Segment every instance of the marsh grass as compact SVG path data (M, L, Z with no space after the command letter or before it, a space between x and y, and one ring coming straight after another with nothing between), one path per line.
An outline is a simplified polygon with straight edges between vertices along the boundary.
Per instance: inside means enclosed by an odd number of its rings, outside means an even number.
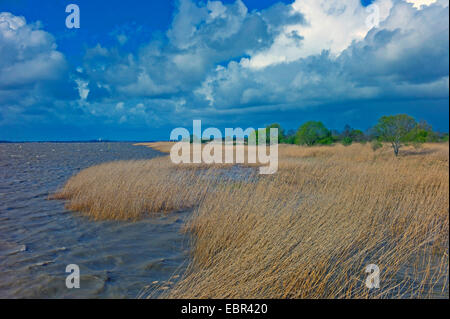
M211 189L215 185L219 183L219 176L215 168L204 170L200 176L192 166L179 167L172 164L165 158L156 158L151 160L129 161L119 161L102 164L85 169L70 179L60 191L53 195L51 199L67 199L66 208L80 212L95 220L109 219L114 220L136 220L145 216L187 209L199 204L203 198Z
M151 142L149 143L136 143L132 145L137 146L146 146L164 153L170 153L170 152L171 147L176 143L172 142Z
M280 145L279 170L275 175L257 176L252 180L227 178L222 172L228 167L198 167L191 165L173 165L167 157L143 161L114 162L88 168L70 179L65 186L55 197L68 200L68 208L80 211L94 219L136 219L146 215L190 208L194 210L183 230L192 235L192 258L187 270L173 286L163 292L162 297L185 298L413 298L448 297L449 173L449 151L448 144L427 144L422 149L406 148L396 159L388 146L374 152L370 145L330 146L308 148L289 145ZM367 290L365 268L370 263L380 267L380 289Z

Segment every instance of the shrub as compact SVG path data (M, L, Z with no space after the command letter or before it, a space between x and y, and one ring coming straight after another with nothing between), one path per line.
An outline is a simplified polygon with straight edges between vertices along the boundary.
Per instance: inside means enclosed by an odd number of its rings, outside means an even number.
M331 133L325 126L322 122L310 121L300 126L296 134L295 143L301 145L306 145L311 146L317 144L332 144L333 140L331 136Z
M376 140L373 140L371 146L373 151L375 151L383 147L383 145L380 141Z
M344 146L348 146L352 144L353 142L352 138L348 137L346 137L342 139L342 143Z

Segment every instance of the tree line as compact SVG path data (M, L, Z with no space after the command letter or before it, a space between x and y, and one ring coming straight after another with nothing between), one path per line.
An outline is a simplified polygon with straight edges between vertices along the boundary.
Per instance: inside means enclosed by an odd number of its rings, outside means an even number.
M330 130L321 121L309 121L304 123L296 130L290 130L286 132L278 123L271 124L264 129L257 131L257 134L267 134L266 140L269 141L270 128L278 128L278 143L293 144L310 146L319 145L330 145L336 143L340 143L347 146L353 143L364 143L371 142L374 150L381 147L383 142L388 143L392 146L395 155L397 156L401 147L409 144L417 146L427 142L444 142L448 141L449 137L448 133L442 133L434 131L428 123L424 121L417 122L413 117L406 114L397 114L399 115L382 116L378 121L376 125L364 132L358 129L354 129L349 125L345 125L342 131Z

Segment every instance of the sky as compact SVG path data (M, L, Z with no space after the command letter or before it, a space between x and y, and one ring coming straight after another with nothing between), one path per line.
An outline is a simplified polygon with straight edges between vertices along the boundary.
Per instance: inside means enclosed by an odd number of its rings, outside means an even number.
M218 1L176 0L172 1L110 0L0 0L0 140L88 140L93 139L128 140L168 140L173 127L184 127L192 131L192 120L202 120L203 127L232 128L262 127L277 122L287 129L295 129L307 120L321 120L328 128L341 130L345 124L364 130L374 125L381 115L406 113L431 124L435 130L449 132L449 0L264 0L234 0ZM80 28L66 28L66 5L76 3L80 9Z

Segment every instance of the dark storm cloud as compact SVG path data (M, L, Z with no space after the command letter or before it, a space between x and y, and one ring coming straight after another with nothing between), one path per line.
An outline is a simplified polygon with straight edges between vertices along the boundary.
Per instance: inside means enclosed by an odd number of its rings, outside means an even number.
M24 18L3 12L0 17L0 122L5 125L21 122L56 122L94 127L96 123L130 129L185 124L200 118L211 123L247 123L280 120L288 122L297 116L326 114L332 121L332 109L345 117L361 120L358 110L363 112L367 105L385 110L403 110L413 103L410 109L419 114L417 105L427 105L426 101L448 101L449 35L448 1L441 0L420 10L401 0L381 0L373 2L388 9L379 26L368 31L364 25L365 12L359 1L352 0L345 4L335 0L302 1L303 5L317 6L308 11L294 10L294 6L280 3L266 9L249 11L243 2L223 3L219 1L198 2L189 0L179 0L172 22L164 36L158 36L140 45L138 50L127 51L127 43L133 39L133 28L114 29L108 36L118 38L110 46L101 42L85 50L82 64L69 66L51 35L35 24L27 24ZM435 118L436 112L430 109L421 112ZM441 103L427 104L442 111ZM255 57L262 58L263 65L255 65ZM291 58L276 59L285 54Z

